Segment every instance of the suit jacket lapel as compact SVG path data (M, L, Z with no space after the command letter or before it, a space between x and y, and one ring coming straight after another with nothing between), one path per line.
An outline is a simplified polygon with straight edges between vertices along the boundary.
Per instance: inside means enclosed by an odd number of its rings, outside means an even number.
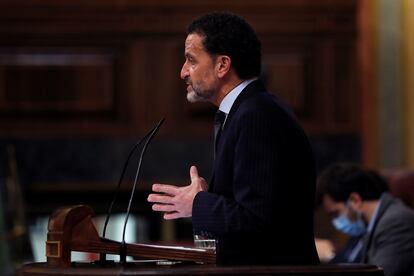
M393 202L393 199L389 194L385 193L382 197L379 207L378 213L373 225L373 227L370 232L366 233L366 234L363 238L364 245L363 246L362 256L362 260L365 264L368 260L368 252L370 248L376 228L378 223L388 208Z
M242 93L238 96L233 105L227 117L226 122L223 129L225 129L227 125L229 125L230 122L234 114L238 109L241 103L250 97L256 94L256 93L265 92L265 88L263 84L260 80L255 80L243 89Z
M242 102L250 97L256 93L262 92L266 91L264 86L260 80L255 80L245 87L233 104L229 113L227 116L224 126L221 131L221 137L225 136L225 131L227 127L231 122L232 118L234 114L237 110ZM213 170L209 187L208 191L210 192L213 191L215 176L215 162L213 165Z

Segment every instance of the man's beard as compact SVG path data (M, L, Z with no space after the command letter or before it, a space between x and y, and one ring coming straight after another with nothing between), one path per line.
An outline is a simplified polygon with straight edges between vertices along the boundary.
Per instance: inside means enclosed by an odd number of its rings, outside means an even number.
M209 102L214 94L215 89L210 89L204 90L198 87L195 87L191 84L186 83L189 85L190 85L191 89L190 91L187 91L187 99L190 103L203 102Z

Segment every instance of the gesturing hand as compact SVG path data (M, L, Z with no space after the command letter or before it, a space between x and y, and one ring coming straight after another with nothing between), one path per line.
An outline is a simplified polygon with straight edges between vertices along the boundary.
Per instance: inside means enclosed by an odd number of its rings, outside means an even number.
M153 193L148 196L148 202L154 203L151 208L155 211L164 212L164 219L173 219L192 216L192 208L194 199L197 193L201 191L206 191L208 187L207 183L204 178L200 177L196 166L191 166L190 173L191 183L187 186L181 187L165 184L153 184L152 189Z

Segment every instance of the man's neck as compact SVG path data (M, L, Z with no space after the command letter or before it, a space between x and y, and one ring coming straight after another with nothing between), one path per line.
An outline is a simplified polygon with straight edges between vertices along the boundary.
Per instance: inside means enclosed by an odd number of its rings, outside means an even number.
M374 215L375 211L376 210L378 206L380 201L378 200L373 200L369 201L364 201L362 209L362 214L364 219L367 224L369 224L371 220Z
M227 78L221 86L217 94L217 96L212 103L218 107L221 103L227 94L230 92L241 83L244 81L234 75L232 75Z

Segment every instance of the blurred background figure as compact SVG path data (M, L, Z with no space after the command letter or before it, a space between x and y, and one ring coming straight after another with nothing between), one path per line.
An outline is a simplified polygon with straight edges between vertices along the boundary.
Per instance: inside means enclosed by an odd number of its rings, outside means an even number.
M10 259L9 255L9 251L8 242L6 238L7 236L6 226L5 215L3 211L4 210L3 201L3 192L0 192L0 274L3 275L8 275L12 273L12 268ZM0 188L4 187L3 179L1 179L0 182Z
M343 234L341 237L344 241L339 244L331 239L326 239L316 238L315 240L320 258L323 262L338 263L360 263L362 258L361 251L362 242L360 241L363 235L364 234L352 232L351 230L347 231L336 230ZM376 187L376 193L381 194L390 191L386 180L375 171L367 170L366 173L371 176L370 180ZM332 179L326 179L330 176L325 176L330 169L329 168L323 171L319 177L317 195L317 206L321 207L324 194L322 192L323 188L320 185L326 185L325 181L335 181ZM333 222L332 225L334 227Z
M25 215L25 209L23 195L19 180L14 148L12 145L8 145L6 154L8 165L5 175L0 180L0 271L1 275L12 275L15 268L24 262L33 261L33 257L29 237Z
M352 164L334 164L321 173L318 180L318 194L323 208L332 218L332 224L339 231L343 232L351 237L347 245L333 261L348 262L359 262L377 265L383 267L386 275L412 275L414 271L414 211L408 207L404 203L387 192L388 188L384 180L376 173ZM331 248L325 248L329 252Z

